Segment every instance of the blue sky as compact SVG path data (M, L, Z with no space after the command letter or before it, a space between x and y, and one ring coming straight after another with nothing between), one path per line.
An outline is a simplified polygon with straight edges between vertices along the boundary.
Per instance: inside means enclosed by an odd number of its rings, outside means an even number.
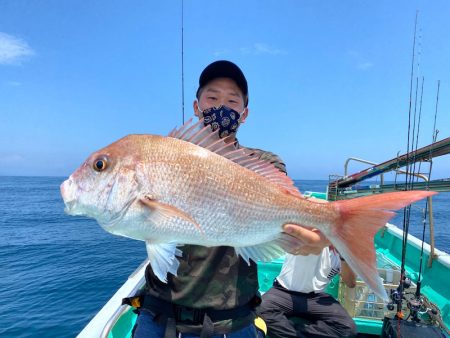
M290 176L296 179L328 179L328 174L343 174L343 163L350 155L379 163L406 151L412 46L415 14L419 10L415 76L425 77L419 146L431 143L438 79L441 83L437 124L439 140L450 136L450 4L447 0L421 1L186 1L184 5L185 115L190 117L199 74L206 65L217 59L228 59L238 64L247 76L250 98L250 116L240 130L240 141L244 145L266 149L279 154L286 162ZM1 0L0 5L0 175L70 175L90 153L128 134L134 133L167 134L173 127L181 124L181 1L52 1ZM450 177L450 158L436 159L433 169L433 178ZM351 164L350 172L362 169L361 165Z

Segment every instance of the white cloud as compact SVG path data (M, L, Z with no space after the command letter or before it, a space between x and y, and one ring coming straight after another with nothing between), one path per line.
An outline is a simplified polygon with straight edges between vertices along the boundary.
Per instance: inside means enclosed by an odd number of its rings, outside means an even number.
M252 45L239 48L239 52L244 55L257 55L266 54L277 55L286 54L288 53L284 50L279 49L264 43L253 43ZM216 58L220 56L234 53L235 51L228 49L221 49L213 52L213 54Z
M221 49L223 50L217 50L214 52L213 53L214 56L217 57L224 55L229 53L229 50L225 49Z
M357 64L357 68L362 70L366 70L373 67L373 63L368 61L366 62L361 62Z
M287 54L287 52L283 50L273 47L263 43L255 43L254 46L254 48L257 54L271 54L276 55L283 54Z
M31 56L35 54L34 50L30 47L26 41L8 34L0 32L0 64L19 64L25 58Z
M264 43L254 43L253 45L245 47L240 48L241 53L246 55L251 54L257 55L261 54L282 55L287 54L286 50L282 50Z

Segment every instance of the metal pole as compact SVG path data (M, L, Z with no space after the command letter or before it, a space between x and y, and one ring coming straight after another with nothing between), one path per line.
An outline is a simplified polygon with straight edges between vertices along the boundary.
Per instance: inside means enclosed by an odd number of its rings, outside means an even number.
M429 218L430 234L430 253L428 261L428 267L432 267L433 260L435 257L435 252L434 254L435 249L434 230L433 210L432 203L432 198L428 197Z

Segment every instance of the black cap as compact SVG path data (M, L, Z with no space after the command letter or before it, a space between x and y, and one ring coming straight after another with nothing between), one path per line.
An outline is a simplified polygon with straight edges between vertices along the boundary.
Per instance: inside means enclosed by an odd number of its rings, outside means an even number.
M212 63L207 66L202 72L199 79L199 87L197 91L197 98L199 98L199 90L212 80L219 78L229 78L233 80L241 90L244 96L245 107L248 105L248 88L247 81L243 73L239 67L233 63L229 61L224 60L220 60Z

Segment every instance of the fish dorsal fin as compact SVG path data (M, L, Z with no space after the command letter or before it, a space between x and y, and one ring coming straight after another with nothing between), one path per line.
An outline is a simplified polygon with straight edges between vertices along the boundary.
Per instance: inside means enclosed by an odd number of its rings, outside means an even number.
M171 131L168 136L189 142L207 149L240 165L266 178L284 189L286 193L299 197L302 196L291 179L272 164L257 157L256 152L245 148L237 148L234 142L226 142L231 140L230 136L221 139L219 136L219 129L213 131L210 125L205 126L203 118L194 123L192 117L182 126Z

